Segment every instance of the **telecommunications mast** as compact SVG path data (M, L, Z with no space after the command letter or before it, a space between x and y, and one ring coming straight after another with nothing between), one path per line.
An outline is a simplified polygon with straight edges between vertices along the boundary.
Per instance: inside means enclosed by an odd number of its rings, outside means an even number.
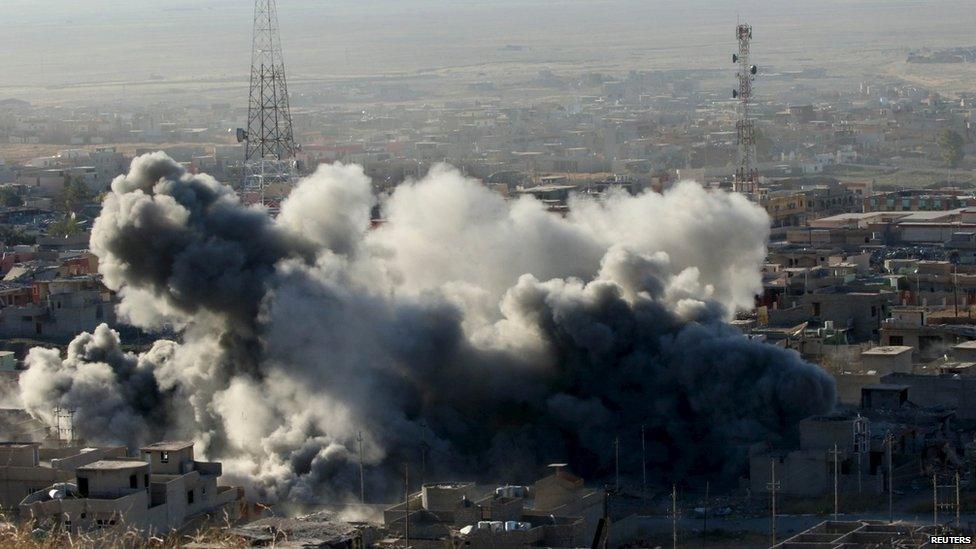
M756 134L755 121L751 113L753 97L752 87L758 68L750 63L750 47L752 36L752 27L747 24L739 24L736 28L736 35L738 42L738 53L732 55L732 60L738 67L737 74L738 86L733 92L733 98L738 99L738 117L736 122L737 166L733 181L733 191L752 195L758 190L759 176L758 171L755 167L756 157Z
M279 207L281 201L289 192L297 177L296 153L300 148L294 141L287 86L277 18L276 0L255 0L249 102L247 128L238 128L237 140L244 144L244 169L241 193L243 201L249 204L262 203L274 211Z

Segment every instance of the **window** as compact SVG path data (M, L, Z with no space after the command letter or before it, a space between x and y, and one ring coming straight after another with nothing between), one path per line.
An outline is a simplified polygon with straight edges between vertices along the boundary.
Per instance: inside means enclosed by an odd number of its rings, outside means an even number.
M194 494L193 490L189 490L187 493L187 504L191 506L194 502Z
M160 459L161 463L168 463L169 461L169 453L166 451L161 451L160 454Z
M150 485L149 478L149 474L144 474L144 479L143 477L144 483L144 487L148 489Z
M889 345L894 346L902 346L904 342L903 337L903 336L898 335L900 336L889 336Z
M871 306L871 317L873 317L877 316L877 307L875 306Z
M89 488L88 479L85 477L78 477L77 482L78 480L78 490L82 497L88 497L89 492Z
M138 488L138 479L136 474L131 474L129 480L130 488L134 488L132 489Z
M819 302L815 302L812 304L813 310L813 316L820 316L821 311L821 307Z

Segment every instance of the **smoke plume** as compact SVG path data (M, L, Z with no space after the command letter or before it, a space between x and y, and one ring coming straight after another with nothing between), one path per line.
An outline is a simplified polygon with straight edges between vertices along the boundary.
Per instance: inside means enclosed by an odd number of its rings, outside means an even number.
M667 192L572 199L568 216L554 215L532 197L508 201L447 166L437 166L422 180L406 182L379 203L386 223L372 230L369 215L377 200L360 166L325 165L297 186L274 220L263 209L243 207L232 190L206 175L193 175L161 153L136 158L128 174L114 180L90 240L106 284L121 295L120 315L135 326L176 330L180 341L158 341L142 355L122 351L118 335L106 326L74 339L65 357L52 350L33 349L19 389L27 411L51 424L53 404L77 409L77 433L92 441L136 445L167 437L195 438L203 455L224 461L224 471L263 498L314 501L344 497L358 487L358 436L362 433L369 493L385 493L404 461L430 478L454 476L513 481L531 480L549 461L567 461L584 476L610 472L614 437L634 449L645 427L649 471L661 479L740 470L743 444L781 438L803 417L828 411L834 403L833 380L793 352L748 339L724 323L737 308L750 307L759 283L769 223L763 211L742 197L682 183ZM637 461L623 461L624 472L640 470Z

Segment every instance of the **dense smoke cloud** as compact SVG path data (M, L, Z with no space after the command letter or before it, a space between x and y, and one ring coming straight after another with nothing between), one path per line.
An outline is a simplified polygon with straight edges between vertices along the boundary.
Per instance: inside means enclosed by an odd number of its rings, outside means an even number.
M832 380L793 352L749 340L723 323L735 309L750 306L758 289L769 223L763 211L740 196L708 191L688 182L664 193L573 199L568 217L555 216L530 197L508 201L446 166L435 167L425 178L402 185L380 203L386 224L371 230L369 213L376 201L360 166L326 165L298 185L275 220L262 210L243 207L231 190L205 175L192 175L163 154L136 158L128 175L115 179L91 238L107 285L122 295L121 313L132 325L179 330L181 342L160 341L140 356L120 351L118 336L106 327L78 336L63 359L54 351L33 349L21 385L21 399L29 412L49 422L52 403L77 409L78 433L90 440L139 444L163 437L195 437L206 456L223 460L225 471L266 498L312 500L344 496L358 483L358 433L364 434L370 493L382 492L405 461L418 467L424 450L428 476L490 477L506 481L530 480L546 462L567 460L582 474L607 473L614 436L637 438L641 424L647 428L649 470L663 478L737 469L743 443L781 438L802 417L828 411L835 400Z

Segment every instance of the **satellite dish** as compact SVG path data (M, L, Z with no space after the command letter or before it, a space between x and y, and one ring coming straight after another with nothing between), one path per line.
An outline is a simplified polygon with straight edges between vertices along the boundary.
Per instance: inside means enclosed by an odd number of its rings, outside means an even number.
M244 141L247 140L247 132L242 128L237 128L236 133L237 140L239 143Z
M758 71L758 67L756 65L752 65L750 68L750 72L752 75L756 75Z
M737 63L738 61L738 55L734 53L732 55L732 61L733 63Z
M735 98L737 98L739 95L738 90L733 89L732 93L732 97Z

